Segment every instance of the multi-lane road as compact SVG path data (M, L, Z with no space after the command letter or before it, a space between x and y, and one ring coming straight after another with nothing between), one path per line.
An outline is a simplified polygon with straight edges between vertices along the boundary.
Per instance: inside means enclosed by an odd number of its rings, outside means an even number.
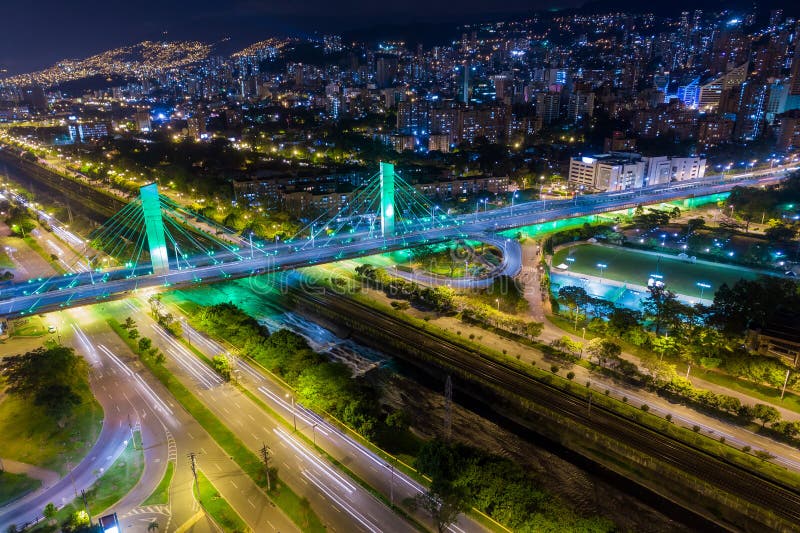
M166 367L192 390L254 453L266 444L272 452L272 465L278 468L280 478L299 494L307 498L328 529L335 531L395 532L413 531L414 527L358 483L339 470L299 436L305 436L387 498L398 504L423 492L424 487L395 468L350 435L294 401L289 391L267 377L260 369L240 358L236 360L234 373L239 384L284 419L283 424L237 388L225 383L210 367L149 317L147 304L134 299L112 304L119 316L132 315L143 335L147 336L167 355ZM196 349L209 357L228 352L220 345L183 322L185 339ZM450 532L483 531L482 527L465 517L460 517L459 522L450 527ZM416 519L424 523L429 518L420 512ZM235 507L242 500L234 497L231 502Z

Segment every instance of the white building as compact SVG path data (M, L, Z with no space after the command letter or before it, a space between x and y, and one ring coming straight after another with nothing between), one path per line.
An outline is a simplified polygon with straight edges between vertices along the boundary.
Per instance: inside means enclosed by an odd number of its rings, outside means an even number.
M646 186L698 178L704 176L706 160L698 157L671 158L666 156L656 157L643 157L639 154L624 152L613 152L589 157L575 157L571 159L568 180L574 187L602 191L618 191L639 188Z

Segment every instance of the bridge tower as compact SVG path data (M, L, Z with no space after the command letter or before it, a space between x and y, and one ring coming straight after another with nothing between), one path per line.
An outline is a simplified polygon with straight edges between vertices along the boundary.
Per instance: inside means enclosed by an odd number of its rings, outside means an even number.
M156 183L152 183L140 188L140 195L144 217L145 226L153 271L153 274L166 274L169 270L169 266L167 248L165 238L165 232L158 190Z
M394 206L395 188L395 181L394 164L381 162L380 165L380 182L381 204L381 226L382 238L390 237L395 235L395 210Z

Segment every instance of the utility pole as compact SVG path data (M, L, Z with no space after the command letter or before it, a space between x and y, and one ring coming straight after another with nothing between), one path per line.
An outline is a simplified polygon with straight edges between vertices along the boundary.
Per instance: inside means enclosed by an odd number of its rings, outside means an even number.
M271 458L271 451L264 442L260 451L262 459L264 463L267 481L268 492L272 491L271 490L271 481L269 467L269 461Z
M788 380L790 375L790 371L791 370L787 369L786 376L782 389L781 397L781 401L783 400L788 382Z
M394 505L394 465L395 464L391 463L388 465L390 469L390 501L391 505Z
M450 441L452 430L452 381L449 374L446 379L445 388L445 436L446 440Z
M88 504L88 503L85 490L81 489L81 496L83 500L85 508L85 510L89 518L89 526L92 526L92 519Z
M190 458L191 463L191 467L195 482L196 487L199 495L199 484L196 467L196 454L193 452L191 452L186 455Z

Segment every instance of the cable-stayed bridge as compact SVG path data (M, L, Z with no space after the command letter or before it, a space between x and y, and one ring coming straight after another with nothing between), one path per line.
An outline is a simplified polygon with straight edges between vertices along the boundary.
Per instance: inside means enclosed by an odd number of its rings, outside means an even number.
M521 266L521 253L517 241L497 237L499 231L570 218L634 208L638 205L693 198L727 191L736 186L753 186L781 181L792 167L734 176L715 176L621 192L580 196L570 199L526 202L490 211L486 210L452 217L446 214L402 179L391 164L382 163L378 174L350 196L350 201L332 213L324 213L291 239L273 244L253 243L251 235L232 241L220 236L231 232L159 195L154 184L143 187L139 199L128 205L92 235L92 247L114 258L119 267L96 269L99 254L87 259L88 271L11 284L0 290L0 317L13 317L83 305L120 297L140 289L162 286L177 287L289 270L396 250L466 238L498 245L503 251L503 265L494 274L516 275Z

